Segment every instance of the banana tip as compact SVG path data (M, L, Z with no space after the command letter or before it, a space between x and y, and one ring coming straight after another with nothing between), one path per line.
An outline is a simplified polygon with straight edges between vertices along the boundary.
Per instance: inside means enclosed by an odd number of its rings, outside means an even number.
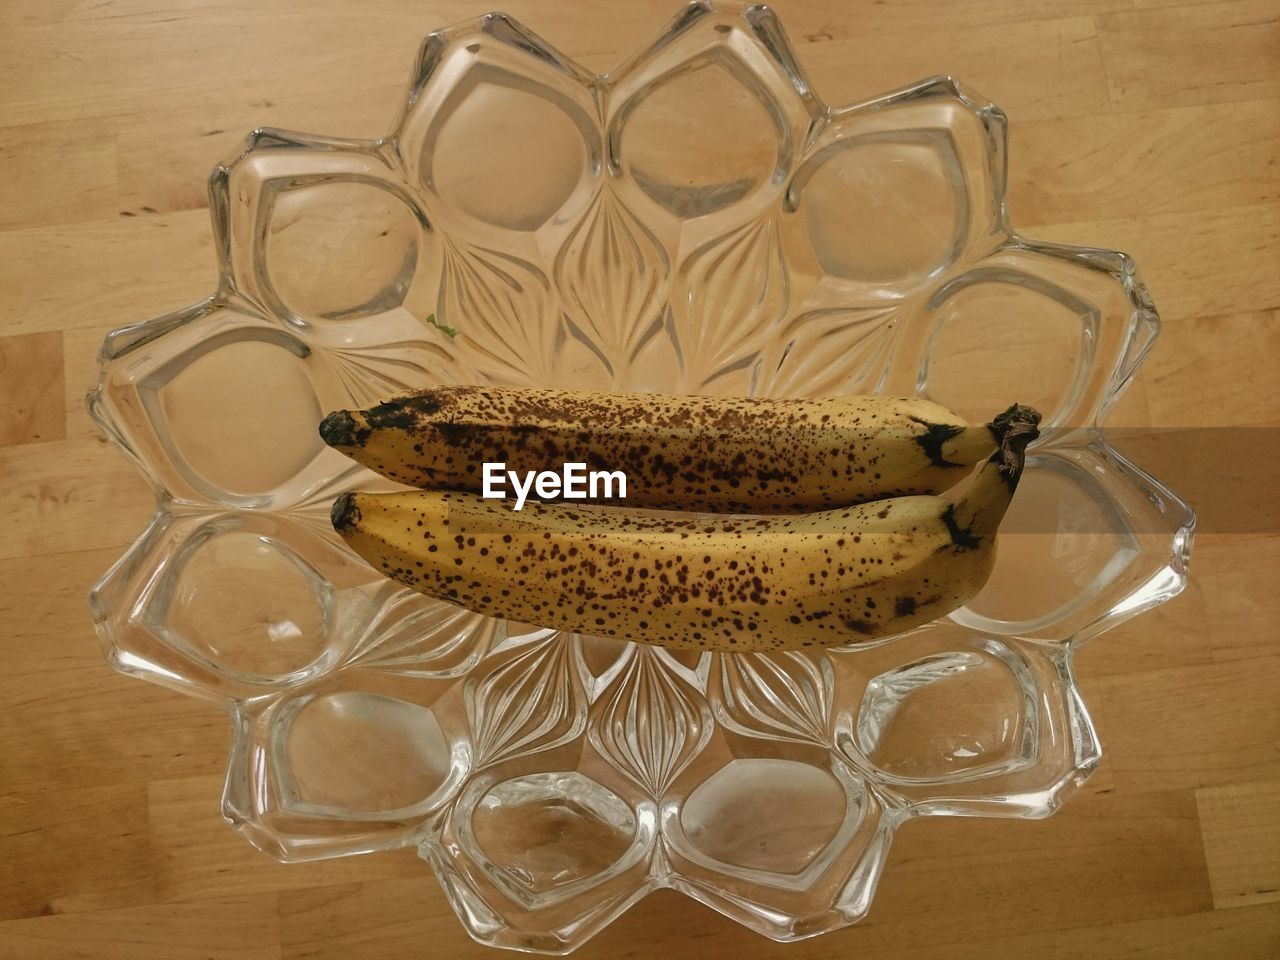
M360 520L360 512L355 502L355 495L348 491L336 498L332 506L330 519L333 527L338 533L342 534Z
M1021 443L1024 447L1039 436L1038 426L1041 421L1041 414L1032 407L1021 404L1014 404L991 420L991 427L1000 445Z
M348 448L357 446L362 444L364 439L360 426L350 412L343 410L329 413L321 422L319 426L319 433L323 441L329 446L339 448Z
M1027 446L1039 436L1038 426L1041 420L1040 413L1027 405L1015 404L994 419L991 426L999 441L999 448L990 461L999 464L1000 474L1011 492L1015 490L1025 466Z

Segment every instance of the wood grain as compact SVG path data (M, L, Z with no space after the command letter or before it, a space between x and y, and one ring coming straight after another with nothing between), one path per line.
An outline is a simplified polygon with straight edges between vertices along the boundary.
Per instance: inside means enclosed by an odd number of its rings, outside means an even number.
M1171 322L1197 317L1231 315L1273 309L1280 301L1280 204L1272 202L1219 208L1210 211L1144 215L1140 217L1031 225L1025 229L1029 234L1064 243L1090 243L1124 251L1134 257L1164 320ZM1257 372L1266 378L1275 374L1261 369Z
M1106 721L1116 789L1125 792L1171 789L1280 778L1280 698L1275 696L1277 678L1280 674L1280 654L1260 640L1257 656L1215 664L1211 670L1198 666L1158 667L1101 678L1091 705ZM1086 700L1093 692L1085 679ZM1087 659L1082 659L1082 669L1087 670Z
M249 847L218 816L228 723L215 707L111 673L94 638L84 596L151 515L152 495L132 467L97 434L82 405L107 330L175 309L206 296L216 280L204 178L254 127L267 124L356 137L379 136L394 114L421 34L487 9L468 0L314 0L11 0L0 7L0 499L0 857L0 957L298 960L495 956L466 938L427 868L408 852L286 867ZM583 949L582 958L700 957L979 960L1004 957L1274 960L1280 953L1280 594L1280 524L1230 532L1205 526L1195 548L1192 585L1180 599L1087 644L1076 665L1107 753L1097 776L1059 815L1044 822L924 820L902 828L870 919L835 935L780 947L671 892L649 896ZM1280 10L1272 0L779 0L778 10L816 88L832 102L855 101L935 73L952 73L1010 114L1010 207L1014 223L1035 237L1118 247L1134 255L1166 321L1162 338L1113 418L1131 426L1280 429ZM675 13L675 0L565 3L515 0L500 5L591 70L608 71ZM1158 475L1198 490L1208 518L1215 499L1274 488L1275 456L1266 445L1222 463L1188 465L1185 448L1154 445L1138 457Z
M64 368L63 339L61 332L52 331L16 336L0 337L0 447L61 439L65 436L66 424L62 398L65 377Z
M1280 79L1275 76L1274 64L1280 57L1280 13L1272 0L1234 0L1230 2L1195 4L1098 14L1097 22L1103 37L1112 101L1118 110L1190 104L1211 104L1272 98L1280 94Z
M1094 19L1074 16L986 26L932 25L891 35L887 32L854 30L847 39L832 39L803 45L800 56L814 86L834 102L854 102L941 72L953 75L1016 116L1030 120L1110 113L1111 105Z
M1264 903L1280 903L1280 781L1226 785L1197 790L1196 796L1215 907L1225 908Z
M0 185L0 229L19 227L28 223L74 223L111 216L119 191L115 124L107 119L42 123L6 128L6 137L0 149L0 163L7 173Z
M98 330L121 326L173 310L206 296L216 283L216 264L207 210L199 210L168 216L120 217L78 225L41 226L34 224L0 234L0 335L91 328ZM77 387L86 391L91 384L80 383Z
M69 913L8 922L0 926L0 954L25 960L67 960L71 958L94 958L98 960L131 960L153 956L173 960L276 960L280 957L278 909L275 896L261 895L187 904L170 903L84 913Z
M1280 199L1280 175L1276 168L1276 144L1280 134L1280 100L1259 100L1127 113L1113 113L1013 123L1010 132L1010 208L1016 222L1037 223L1083 219L1141 218L1153 214L1202 213Z

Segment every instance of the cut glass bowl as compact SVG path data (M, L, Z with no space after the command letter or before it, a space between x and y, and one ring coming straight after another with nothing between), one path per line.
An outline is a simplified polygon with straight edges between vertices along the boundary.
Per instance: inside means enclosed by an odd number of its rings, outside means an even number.
M1109 447L1101 422L1156 337L1158 319L1128 257L1113 251L1039 243L1011 232L1005 212L1006 123L1001 110L944 76L840 109L818 99L770 10L699 2L685 7L651 44L606 77L591 75L500 13L427 36L393 132L375 143L259 129L209 180L221 283L206 301L109 335L91 413L156 489L155 519L91 593L92 613L115 668L225 705L234 727L222 812L254 845L285 861L415 847L431 865L467 932L484 943L554 953L574 949L650 890L673 887L777 941L847 926L866 914L895 829L914 816L1044 817L1098 766L1100 747L1072 673L1080 643L1177 594L1184 584L1194 516L1180 499ZM439 382L779 396L865 392L927 395L978 422L1018 400L1046 415L988 588L953 616L887 641L813 653L692 655L488 618L414 594L378 576L331 532L327 510L338 492L389 486L322 445L315 429L323 413Z

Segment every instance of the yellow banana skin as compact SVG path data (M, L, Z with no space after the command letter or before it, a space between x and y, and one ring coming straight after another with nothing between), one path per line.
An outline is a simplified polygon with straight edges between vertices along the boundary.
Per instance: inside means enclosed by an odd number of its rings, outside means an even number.
M486 614L556 628L678 648L742 652L845 645L899 633L944 615L973 597L985 584L994 563L996 530L1014 493L1039 416L1026 408L1014 408L1000 446L958 498L910 496L795 516L662 516L622 508L530 503L518 514L503 502L458 492L420 491L392 494L345 494L333 504L333 526L356 552L386 575L425 594Z
M481 491L483 463L500 462L519 474L583 462L589 470L621 471L626 475L628 506L731 513L806 512L893 496L938 493L963 479L969 468L990 456L998 444L998 422L973 426L942 406L919 398L852 396L799 399L726 398L463 386L434 388L394 398L366 410L337 411L324 419L319 432L327 443L389 479L420 488Z

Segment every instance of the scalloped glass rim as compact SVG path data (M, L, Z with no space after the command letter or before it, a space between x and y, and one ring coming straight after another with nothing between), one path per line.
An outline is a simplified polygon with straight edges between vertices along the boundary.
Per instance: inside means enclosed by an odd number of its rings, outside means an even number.
M1155 341L1160 319L1128 256L1110 250L1043 243L1012 232L1006 207L1007 119L999 108L943 75L839 109L822 104L767 7L691 2L654 41L608 75L594 77L504 14L490 14L425 38L403 108L388 137L369 142L260 128L208 181L220 283L207 300L108 335L89 414L153 487L158 509L147 529L91 590L90 613L115 669L227 706L234 726L222 812L254 845L287 862L418 846L470 935L492 945L558 954L573 949L654 888L673 887L777 941L809 937L864 917L895 829L913 815L1047 817L1095 770L1102 752L1071 669L1079 644L1176 595L1185 587L1195 516L1186 502L1107 445L1103 420ZM1020 297L1060 326L1062 350L1079 354L1061 380L1028 476L1044 477L1046 495L1099 510L1120 549L1076 535L1072 593L1049 588L1042 607L1006 603L1007 584L949 618L890 639L813 654L691 656L495 621L420 600L364 571L326 527L327 504L338 491L379 481L319 449L288 448L294 464L228 462L227 444L196 443L197 394L221 383L296 418L441 378L730 392L949 392L946 338L971 321L965 297ZM535 119L553 117L547 157L492 154L528 165L529 181L498 203L467 193L467 157L441 157L447 124L486 131L486 103L523 103ZM831 212L886 151L930 205L911 209L930 228L870 254ZM725 834L745 795L802 817L790 831L813 845L749 854ZM694 75L730 125L705 137L652 133L670 119L660 105ZM617 855L597 865L578 846L551 845L555 867L502 843L545 818ZM412 760L406 780L382 782L375 767L360 791L332 765L374 755L370 735ZM289 270L332 248L373 268L349 291L339 270L298 282ZM675 139L705 166L664 173L663 139ZM254 577L282 591L270 606L255 592ZM800 797L768 792L791 780L810 785ZM609 272L626 275L621 294L600 292ZM987 716L960 708L989 697ZM271 454L297 433L282 429Z

